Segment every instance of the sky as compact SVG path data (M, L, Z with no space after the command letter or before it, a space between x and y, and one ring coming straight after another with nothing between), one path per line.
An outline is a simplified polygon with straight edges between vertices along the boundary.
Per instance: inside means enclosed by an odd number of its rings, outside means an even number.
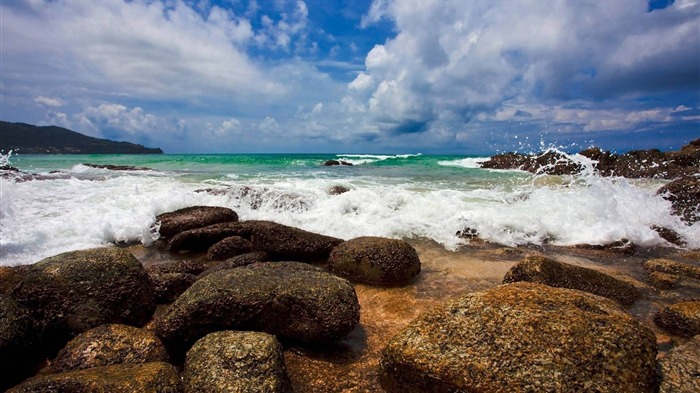
M487 154L511 150L532 151L553 144L574 152L594 145L613 151L653 148L673 150L700 136L700 0L485 0L43 0L0 0L0 120L41 125L56 125L96 137L128 141L161 148L167 153L386 153Z

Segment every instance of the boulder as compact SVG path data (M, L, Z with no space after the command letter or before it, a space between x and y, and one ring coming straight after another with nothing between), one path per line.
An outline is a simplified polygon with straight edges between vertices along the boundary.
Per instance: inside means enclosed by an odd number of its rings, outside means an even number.
M660 188L656 193L671 202L673 214L678 215L690 225L700 220L700 177L696 176L686 176L671 182Z
M220 393L231 392L262 393L291 392L291 385L286 373L281 345L274 336L265 333L233 331L219 331L208 335L197 341L187 353L183 376L185 391L189 393Z
M251 252L253 247L252 243L246 239L238 236L232 236L223 239L209 248L207 254L208 259L213 260L224 260L239 255Z
M685 247L686 243L683 237L677 232L669 228L654 225L650 227L663 239L672 244L681 247Z
M40 321L36 320L29 310L25 308L8 296L0 294L0 392L32 374L34 365L41 359L40 340L42 329Z
M196 275L207 269L206 265L203 261L197 260L184 260L180 261L168 261L151 265L145 268L149 274L172 273L183 273Z
M669 289L673 288L678 285L680 281L680 277L676 275L669 274L656 271L652 271L648 273L649 282L652 286L659 289Z
M215 224L226 222L234 222L238 221L238 216L236 212L226 207L192 206L156 216L156 222L160 222L160 227L159 231L162 237L170 238L179 233L188 230L205 227Z
M21 304L36 313L39 319L46 323L50 340L61 346L70 338L91 328L108 323L121 323L129 325L141 326L149 320L155 309L156 304L153 284L139 261L126 250L118 248L97 248L86 250L68 252L47 258L31 266L25 273L21 282L11 291L11 295Z
M543 257L537 256L530 256L513 266L504 277L503 283L508 283L524 281L542 284L556 287L574 289L613 299L624 306L629 306L636 302L641 296L639 290L632 284L618 279L603 273L587 268L567 264Z
M115 324L106 324L82 333L71 340L58 354L52 366L53 370L59 373L123 363L133 363L168 362L168 354L161 340L149 331L125 325Z
M663 328L669 332L680 336L689 337L700 334L700 300L684 301L665 307L654 316L654 321L658 326Z
M660 259L653 259L647 260L644 264L644 268L648 273L655 272L659 272L673 275L686 277L696 279L700 279L700 267L689 264L666 259L658 258Z
M332 342L343 337L356 327L359 321L359 304L353 287L349 282L307 264L292 262L276 262L272 263L259 263L206 275L195 283L172 304L155 322L155 331L164 342L177 353L182 353L198 339L212 332L226 329L263 331L283 338L310 344Z
M395 285L408 283L419 274L421 266L419 257L415 249L409 244L402 240L373 237L360 237L342 243L334 248L328 259L328 264L331 271L336 274L352 281L373 284Z
M528 156L522 154L511 152L507 152L509 153L504 153L495 155L488 160L480 164L481 168L490 169L522 169L529 161Z
M657 353L655 334L610 300L583 292L531 283L519 282L461 296L420 316L395 336L383 350L380 363L382 385L389 392L509 392L513 391L628 392L653 392L657 386L655 357Z
M352 163L341 160L326 160L323 165L326 166L350 166L354 165Z
M700 336L696 336L685 344L670 350L664 357L659 360L659 365L661 377L660 393L693 393L700 392Z
M65 373L36 376L9 390L8 393L38 393L55 392L78 393L183 393L182 385L176 368L172 365L161 362L138 364L120 364L75 371Z
M24 274L30 267L27 265L20 266L0 266L0 294L7 294L21 281Z
M157 304L167 304L172 303L176 299L198 279L195 275L186 273L154 273L149 275L154 287Z
M329 195L339 195L350 191L350 189L344 186L341 186L337 185L332 187L331 187L328 192Z
M245 238L250 238L252 229L252 225L247 222L228 222L195 229L184 231L174 236L169 243L169 247L171 251L184 251L201 252L206 251L212 246L225 238L233 236L239 236Z
M217 266L211 268L204 272L202 276L208 275L219 271L229 269L250 265L254 263L266 262L270 260L269 259L266 252L262 251L256 251L244 254L233 257L226 260Z

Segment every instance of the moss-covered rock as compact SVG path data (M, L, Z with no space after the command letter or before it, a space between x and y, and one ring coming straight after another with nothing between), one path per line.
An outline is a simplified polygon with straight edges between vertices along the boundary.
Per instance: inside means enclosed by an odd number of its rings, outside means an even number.
M661 289L670 289L675 287L680 281L680 276L675 275L656 271L652 271L648 273L649 283L656 288Z
M154 286L156 299L158 304L168 304L173 302L197 280L196 276L192 274L182 273L157 273L151 274L149 276Z
M648 272L659 272L696 279L700 279L700 267L686 263L679 262L668 259L649 259L644 264L644 269Z
M257 332L221 331L212 333L197 341L187 353L183 376L185 391L189 393L222 393L229 392L252 393L279 393L291 391L291 385L286 373L282 352L282 347L273 335Z
M55 392L78 393L179 393L183 392L181 381L176 368L169 364L161 362L139 364L120 364L75 371L65 373L36 376L9 390L8 393L38 393Z
M659 365L661 376L660 393L695 393L700 392L700 336L695 336L692 340L678 347L674 348L670 351L659 361Z
M266 262L270 260L266 252L262 251L256 251L240 255L230 258L215 266L209 269L202 273L202 277L223 270L235 268L250 265L255 263Z
M73 338L58 354L51 368L57 372L64 372L123 363L146 363L163 361L168 362L168 354L161 340L151 332L130 326L117 324L107 324L87 331Z
M13 299L0 293L0 390L4 390L31 375L33 367L40 359L41 351L39 347L42 328L41 322L35 319L29 310L19 304Z
M690 300L677 303L666 307L657 313L654 317L654 321L657 325L674 334L687 337L691 337L700 334L700 300Z
M207 265L203 261L197 260L182 260L180 261L170 261L154 264L146 267L146 271L150 274L173 273L182 273L196 275L207 269Z
M334 273L353 281L372 284L379 284L394 285L408 283L419 274L421 266L419 257L415 249L405 241L378 237L360 237L342 243L334 248L328 259L329 268Z
M230 329L263 331L284 338L307 343L324 343L342 338L359 323L359 306L354 289L349 282L309 265L294 262L257 263L241 268L225 270L201 278L176 300L155 322L155 332L177 353L182 353L198 339L214 331Z
M233 222L238 221L238 216L236 212L226 207L193 206L162 214L156 217L156 221L161 223L159 231L161 235L166 238L171 238L177 234L184 231L209 226L215 224L226 222Z
M12 290L11 295L21 304L37 313L38 317L47 324L47 335L55 337L50 341L60 344L59 349L69 338L94 327L108 323L121 323L129 325L141 326L149 320L156 306L153 284L137 259L126 250L117 248L98 248L60 254L43 260L31 266L24 275L22 281Z
M190 230L184 231L174 236L169 242L169 247L171 251L181 251L202 252L206 251L212 246L225 238L233 236L239 236L247 239L251 237L252 226L247 222L228 222Z
M503 283L509 283L523 281L538 283L556 287L574 289L591 293L618 301L621 305L630 306L642 296L639 291L634 285L597 271L582 267L567 264L543 257L532 256L525 258L510 269L504 278Z
M382 383L388 392L510 392L514 391L627 392L653 392L657 386L655 357L657 352L655 335L611 300L583 292L524 282L519 282L461 296L419 317L395 336L383 350L381 359Z
M246 239L238 236L232 236L221 240L209 248L207 254L208 259L213 260L224 260L239 255L251 252L253 247L252 243Z

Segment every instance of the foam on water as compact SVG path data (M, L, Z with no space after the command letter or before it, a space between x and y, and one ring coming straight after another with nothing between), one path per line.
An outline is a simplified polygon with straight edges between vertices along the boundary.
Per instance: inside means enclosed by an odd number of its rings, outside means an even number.
M444 166L448 166L465 168L474 169L480 168L480 164L484 162L489 160L489 157L473 157L463 159L444 161L439 161L438 164Z
M382 155L360 154L340 154L336 157L350 163L354 165L360 165L395 159L404 159L412 157L417 157L422 156L422 153L418 153L414 154L392 155Z
M282 176L278 173L268 175L232 176L222 173L218 176L203 178L173 172L133 171L122 172L75 166L65 175L56 179L18 182L8 178L0 178L0 265L27 264L61 252L122 242L141 242L148 245L158 236L151 229L158 214L193 205L227 206L236 210L242 219L266 219L345 239L361 236L427 237L452 250L464 243L455 233L468 227L474 229L486 240L508 245L548 243L558 245L605 244L626 238L641 246L667 245L650 226L655 225L670 228L682 235L690 248L700 248L700 223L689 226L671 214L670 203L655 194L663 181L597 177L586 159L572 156L586 168L581 176L555 176L493 173L483 178L475 177L473 168L465 168L463 177L458 167L434 166L439 171L448 171L455 179L429 171L430 176L394 177L368 176L364 170L358 173L315 169L307 175ZM329 195L332 186L345 186L349 191L339 195ZM194 192L205 187L219 192Z

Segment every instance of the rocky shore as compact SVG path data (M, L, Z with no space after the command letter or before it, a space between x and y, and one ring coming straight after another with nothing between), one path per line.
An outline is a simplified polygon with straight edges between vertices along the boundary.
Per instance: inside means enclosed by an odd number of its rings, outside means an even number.
M477 241L454 253L426 240L401 240L367 237L345 241L266 221L239 221L237 213L227 208L195 206L159 216L161 239L155 247L111 247L63 253L29 266L0 267L0 389L16 392L68 391L73 392L377 392L588 391L691 392L700 390L697 344L700 330L700 267L700 253L671 248L622 250L614 248L509 248Z

